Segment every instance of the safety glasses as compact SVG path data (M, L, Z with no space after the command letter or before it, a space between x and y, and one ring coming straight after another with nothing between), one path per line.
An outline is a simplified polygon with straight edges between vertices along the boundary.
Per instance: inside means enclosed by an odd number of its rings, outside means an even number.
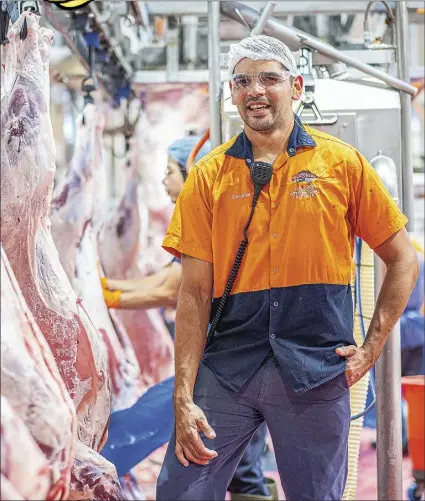
M267 88L281 85L290 78L290 73L284 73L264 71L259 73L241 73L232 75L231 81L235 89L248 89L257 81L263 88Z

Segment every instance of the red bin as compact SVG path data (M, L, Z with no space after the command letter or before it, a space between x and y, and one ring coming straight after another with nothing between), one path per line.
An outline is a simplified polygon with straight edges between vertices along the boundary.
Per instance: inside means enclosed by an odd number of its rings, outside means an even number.
M401 378L402 384L403 394L408 406L408 418L407 422L408 428L408 433L409 455L411 457L414 477L419 478L423 477L425 468L424 451L425 453L425 415L424 411L425 395L425 376L422 375L418 376L406 376Z

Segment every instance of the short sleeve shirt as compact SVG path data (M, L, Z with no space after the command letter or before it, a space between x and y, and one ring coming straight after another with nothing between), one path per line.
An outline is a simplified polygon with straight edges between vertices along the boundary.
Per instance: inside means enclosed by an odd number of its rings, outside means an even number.
M272 349L277 359L282 375L296 393L302 393L336 376L345 370L345 360L335 353L336 347L355 343L353 336L353 308L350 284L354 240L357 235L374 249L403 227L408 221L389 194L372 166L355 148L334 137L303 125L296 119L287 148L274 162L271 182L262 191L248 231L249 242L236 280L216 332L206 348L203 359L225 386L236 391L252 376ZM248 137L243 132L201 159L193 168L177 201L173 216L162 246L178 258L182 253L214 264L214 286L213 317L226 285L250 212L254 188L250 175L249 165L254 159Z

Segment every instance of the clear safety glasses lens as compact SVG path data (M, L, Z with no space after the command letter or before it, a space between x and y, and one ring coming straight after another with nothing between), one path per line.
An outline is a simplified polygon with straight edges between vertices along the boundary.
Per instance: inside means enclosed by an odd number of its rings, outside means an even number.
M258 81L262 87L266 88L280 85L289 79L289 74L280 73L272 72L261 72L253 74L245 73L236 74L232 76L232 82L235 88L241 89L241 88L245 89L251 87L255 81Z

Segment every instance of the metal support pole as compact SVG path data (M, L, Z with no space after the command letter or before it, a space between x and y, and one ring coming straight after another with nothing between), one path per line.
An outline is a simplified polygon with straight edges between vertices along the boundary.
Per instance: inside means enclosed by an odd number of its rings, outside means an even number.
M210 115L210 139L212 148L218 147L221 143L221 117L220 113L221 93L220 58L220 2L208 0L208 55L209 77L209 93Z
M402 418L401 395L401 357L400 334L400 322L397 322L386 343L382 353L375 366L376 390L376 398L377 462L378 500L394 501L403 499L402 472ZM399 193L398 188L396 166L393 160L386 156L379 154L371 160L371 164L378 174L395 202L399 204ZM375 301L377 300L386 272L386 267L382 260L375 254L374 259L375 291Z
M263 10L259 18L257 23L252 30L250 34L251 36L260 35L263 31L264 28L276 5L276 3L274 2L269 2Z
M410 232L414 230L414 207L413 184L413 163L411 121L411 100L410 96L404 93L400 93L401 107L401 159L402 163L401 167L401 183L402 187L401 206L402 210L409 219L407 228ZM409 61L409 34L407 1L398 1L396 4L396 22L397 48L398 78L406 83L410 83Z
M400 323L397 322L386 343L382 353L375 366L376 388L376 403L377 409L376 413L377 449L377 480L378 500L395 501L403 499L402 470L402 419L401 396L401 359L400 336ZM375 274L375 297L377 297L385 275L386 267L379 257L375 254L374 258Z

